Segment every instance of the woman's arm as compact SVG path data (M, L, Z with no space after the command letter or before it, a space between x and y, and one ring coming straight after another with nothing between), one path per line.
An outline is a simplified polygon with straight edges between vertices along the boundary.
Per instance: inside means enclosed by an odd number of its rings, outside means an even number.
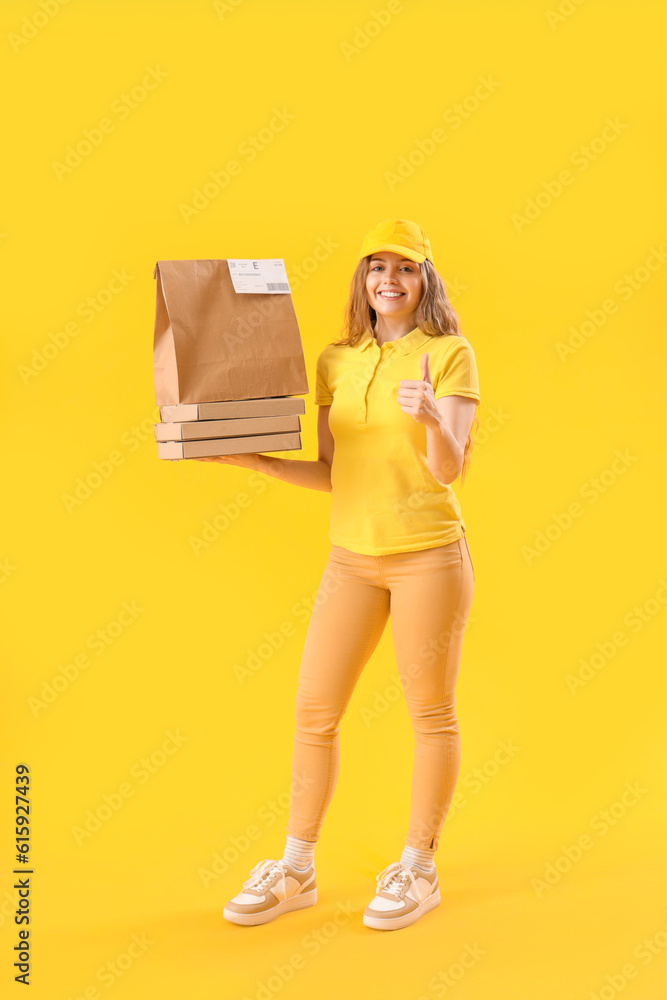
M471 429L477 404L474 399L453 394L434 401L439 415L426 425L427 431L427 464L434 477L446 485L451 484L461 473L466 442Z
M475 399L455 394L446 395L436 401L429 366L428 354L423 354L421 360L422 380L401 380L398 393L398 401L403 411L409 413L419 422L426 426L427 446L427 464L433 476L445 485L451 484L461 473L466 442L471 429L477 404Z
M330 405L318 407L318 461L307 461L300 459L285 459L270 454L254 453L224 456L203 457L196 460L238 465L270 475L289 483L320 491L331 492L331 465L333 460L334 446L333 437L329 428L328 420Z

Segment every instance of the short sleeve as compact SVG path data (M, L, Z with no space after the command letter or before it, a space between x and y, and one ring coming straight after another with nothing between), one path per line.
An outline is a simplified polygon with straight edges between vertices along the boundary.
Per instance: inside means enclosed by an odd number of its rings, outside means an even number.
M477 367L474 352L470 344L464 337L451 336L452 343L447 349L441 362L442 370L436 370L430 365L432 379L434 386L434 396L436 400L447 395L459 395L468 397L480 402L479 384Z
M327 379L327 364L325 356L326 349L318 356L316 368L315 405L330 405L333 401L333 396L330 390Z

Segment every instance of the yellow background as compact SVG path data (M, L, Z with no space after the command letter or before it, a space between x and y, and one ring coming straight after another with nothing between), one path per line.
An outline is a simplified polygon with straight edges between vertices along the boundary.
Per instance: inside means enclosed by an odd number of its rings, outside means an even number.
M13 781L17 762L32 767L32 998L296 998L573 1000L592 997L662 1000L666 976L664 662L667 580L664 522L665 418L665 266L640 270L666 237L664 41L667 13L661 3L609 1L559 2L296 2L45 2L50 15L36 2L3 2L4 188L0 245L4 275L2 643L7 664L2 765L0 923L3 995L24 995L14 980ZM157 460L153 434L152 344L156 259L283 256L289 271L309 374L302 459L316 458L315 358L338 333L362 235L391 215L422 224L479 366L482 400L477 448L465 487L457 484L476 573L476 591L457 690L463 756L457 795L436 855L444 902L412 927L385 935L361 925L379 870L399 856L407 823L413 740L387 632L359 682L342 725L342 771L317 849L318 905L255 929L232 926L220 914L256 861L283 854L298 668L308 613L328 551L329 497L230 466ZM243 169L188 222L179 208L233 157ZM107 116L114 127L60 180L54 166ZM87 817L128 783L132 794L81 844L74 835ZM277 107L294 116L250 162L238 151L267 125ZM90 664L39 710L31 700L86 651ZM558 349L610 300L613 309L562 359ZM125 113L123 99L157 66L163 78ZM109 461L88 497L73 507L66 497ZM197 556L191 544L217 516L217 534ZM593 659L589 680L572 691L566 681ZM89 645L98 628L116 636L99 654ZM115 270L128 276L118 294L104 294ZM241 682L237 671L253 653L261 665ZM102 306L89 322L83 315L90 295ZM553 195L560 171L570 169L572 182ZM493 93L474 98L480 80L492 78ZM532 222L516 223L542 191ZM436 128L446 137L418 160ZM114 627L124 603L141 610Z

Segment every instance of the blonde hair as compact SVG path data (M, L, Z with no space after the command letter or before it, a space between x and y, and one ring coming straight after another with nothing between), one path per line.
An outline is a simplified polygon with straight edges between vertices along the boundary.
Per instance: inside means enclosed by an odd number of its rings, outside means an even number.
M415 325L429 336L463 336L457 316L448 298L443 280L431 262L426 258L423 263L418 264L422 279L422 294L415 313ZM343 336L338 341L332 342L332 346L356 346L366 331L372 334L378 313L369 305L366 290L366 280L372 254L360 259L351 279L349 297L344 309ZM470 464L475 432L479 424L476 406L474 421L464 449L461 477L462 486Z

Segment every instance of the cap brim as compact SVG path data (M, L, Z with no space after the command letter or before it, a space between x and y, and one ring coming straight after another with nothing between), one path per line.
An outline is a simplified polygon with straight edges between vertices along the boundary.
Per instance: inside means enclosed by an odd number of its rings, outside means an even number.
M367 251L360 256L364 257L369 256L381 250L385 250L398 253L418 263L422 263L426 258L426 256L410 248L395 244L383 244L374 247L369 251Z

